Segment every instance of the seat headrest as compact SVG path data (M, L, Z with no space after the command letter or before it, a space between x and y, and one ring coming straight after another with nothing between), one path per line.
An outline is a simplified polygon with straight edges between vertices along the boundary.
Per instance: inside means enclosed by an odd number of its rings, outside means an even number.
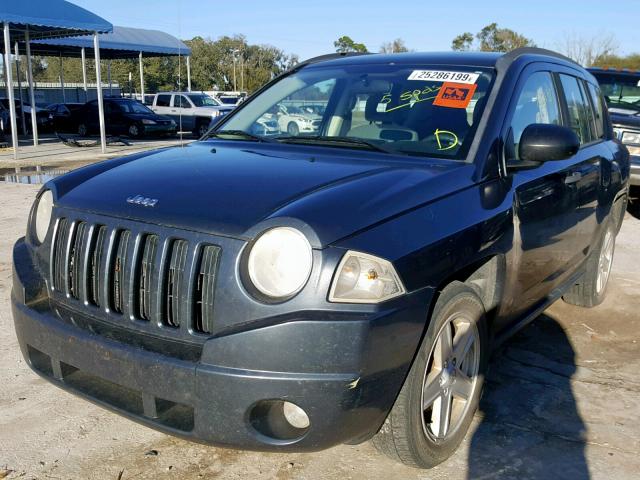
M365 107L365 119L370 122L380 122L388 120L388 116L384 110L378 112L378 108L383 97L385 93L374 93L368 97Z

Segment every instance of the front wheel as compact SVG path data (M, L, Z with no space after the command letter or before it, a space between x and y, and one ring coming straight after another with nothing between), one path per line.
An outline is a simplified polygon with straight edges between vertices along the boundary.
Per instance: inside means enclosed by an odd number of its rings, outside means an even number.
M480 399L488 357L488 340L484 308L481 300L472 288L460 282L454 282L443 290L436 304L429 327L406 381L391 411L381 429L373 439L374 445L382 452L394 459L415 467L430 468L444 461L455 452L467 432Z
M194 135L199 138L203 137L208 131L209 129L209 124L205 122L199 122L195 130L194 131Z
M140 127L136 124L130 124L128 128L128 136L132 138L140 138L142 135L142 128Z
M610 218L605 225L604 232L596 248L590 254L586 262L585 270L583 275L578 282L569 289L562 297L565 302L573 305L585 307L593 307L599 305L604 300L612 266L615 248L616 227Z
M287 133L291 136L298 136L299 134L299 128L296 122L290 122L287 127Z
M88 132L88 129L85 123L80 123L77 128L77 132L79 136L83 137L87 136Z

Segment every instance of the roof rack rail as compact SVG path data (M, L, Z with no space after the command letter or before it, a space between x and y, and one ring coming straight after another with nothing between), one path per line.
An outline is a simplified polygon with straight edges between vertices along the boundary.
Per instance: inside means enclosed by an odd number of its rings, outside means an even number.
M522 47L513 50L507 53L498 60L498 62L503 63L510 64L523 55L540 55L551 56L571 63L583 67L578 62L566 56L551 50L535 47Z
M368 52L338 52L336 53L326 54L310 58L296 64L293 68L300 68L309 65L325 61L330 60L347 57L367 55L372 54Z

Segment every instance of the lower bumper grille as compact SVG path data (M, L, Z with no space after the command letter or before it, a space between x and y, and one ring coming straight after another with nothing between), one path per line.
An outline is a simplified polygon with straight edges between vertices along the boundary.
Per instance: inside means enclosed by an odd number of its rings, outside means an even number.
M51 284L54 291L61 294L69 301L77 301L75 308L98 307L125 320L135 320L166 327L163 332L175 330L207 334L212 332L214 312L216 275L221 247L149 232L142 225L139 230L119 228L61 217L57 221L51 253Z

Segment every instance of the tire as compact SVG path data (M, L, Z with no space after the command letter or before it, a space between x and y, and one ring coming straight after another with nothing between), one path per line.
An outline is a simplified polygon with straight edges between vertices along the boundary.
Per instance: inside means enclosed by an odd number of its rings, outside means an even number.
M584 273L578 282L571 287L562 297L565 302L574 305L589 308L599 305L605 299L615 248L615 243L617 228L610 216L606 221L603 233L597 244L597 248L591 252L586 262Z
M87 136L88 132L88 129L85 123L79 123L77 128L77 132L79 136L83 137Z
M205 135L209 128L209 124L201 121L197 123L196 127L193 132L194 136L198 138L200 138Z
M129 137L137 139L142 137L143 131L141 127L134 123L133 123L128 126L127 131Z
M629 192L629 200L627 206L627 210L630 214L636 218L640 219L640 186L634 186L636 185L630 187Z
M287 133L291 136L298 136L299 134L299 128L296 122L290 122L287 126Z
M392 409L380 430L371 441L378 450L395 460L414 467L431 468L444 461L454 453L466 434L479 404L489 355L489 348L484 306L481 300L472 288L460 282L453 282L442 291L434 309L429 326L410 371ZM452 406L447 422L436 422L443 410L444 398L450 398L448 404ZM453 357L463 344L470 344L462 361ZM443 355L445 342L443 334L451 339L451 355ZM435 397L434 392L441 396L432 401L423 396ZM467 401L463 400L461 392L467 392ZM445 363L438 359L449 357L449 361ZM423 402L429 402L425 410L422 406Z

